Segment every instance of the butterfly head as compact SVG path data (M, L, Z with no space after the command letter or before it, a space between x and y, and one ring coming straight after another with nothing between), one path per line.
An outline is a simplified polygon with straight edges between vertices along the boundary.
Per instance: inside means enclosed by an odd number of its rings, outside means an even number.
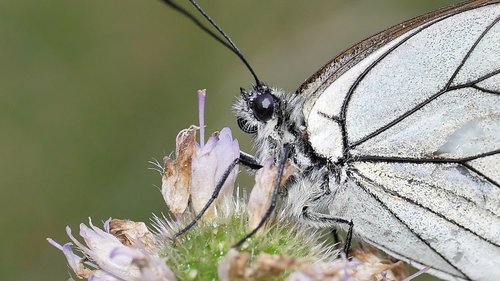
M258 158L273 156L276 158L285 142L293 146L298 142L301 135L301 128L303 124L302 104L303 100L300 96L288 94L283 91L269 87L265 85L257 85L248 90L241 89L241 95L237 100L234 107L239 127L245 132L254 135L256 149Z
M279 120L280 104L280 100L274 93L273 95L274 90L264 85L253 86L248 92L243 87L240 91L241 95L235 106L236 107L237 121L240 128L247 133L256 133L268 124L272 124Z

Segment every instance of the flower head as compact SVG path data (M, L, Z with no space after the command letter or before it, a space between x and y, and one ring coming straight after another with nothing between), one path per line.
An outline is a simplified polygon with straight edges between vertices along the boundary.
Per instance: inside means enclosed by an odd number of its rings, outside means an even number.
M223 184L216 201L205 213L204 218L209 218L215 215L218 207L223 206L232 193L238 172L237 166L231 170L227 178L223 179L223 175L234 160L239 158L239 142L233 138L230 128L224 128L219 132L215 132L205 143L204 132L204 105L206 94L203 89L198 92L200 115L200 143L196 143L196 126L180 131L176 139L176 160L165 157L164 173L162 179L162 193L171 212L178 217L184 214L189 203L195 215L199 213L207 203L214 193L217 183L222 180Z
M69 227L65 228L69 237L73 243L67 243L62 246L48 237L47 241L63 252L70 266L78 277L96 281L107 280L137 280L160 281L172 281L176 280L172 272L166 266L164 260L160 259L156 251L150 253L142 246L141 240L136 240L135 243L138 247L133 247L122 244L118 238L108 232L110 228L109 224L110 220L105 223L105 231L93 225L89 218L89 223L90 227L84 224L80 224L80 236L84 239L84 244L73 236ZM73 244L85 255L81 257L73 253ZM155 278L146 278L151 275Z

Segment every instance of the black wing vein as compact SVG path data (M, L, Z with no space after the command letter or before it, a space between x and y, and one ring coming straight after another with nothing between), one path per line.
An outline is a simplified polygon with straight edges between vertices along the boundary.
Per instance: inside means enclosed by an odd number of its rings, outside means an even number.
M424 239L417 233L407 224L398 216L376 195L371 192L360 183L356 179L356 184L368 194L372 197L385 209L406 228L421 241L430 249L444 260L451 266L460 273L468 279L470 279L466 274L457 267L447 258L434 248ZM356 172L357 175L370 182L372 181L367 178L360 173ZM424 265L432 267L434 265L426 264ZM378 186L378 184L372 183ZM456 276L462 278L462 276Z
M472 85L471 87L482 92L491 94L500 95L500 92L498 91L490 90L476 85Z
M475 48L493 26L500 21L500 17L498 17L489 25L487 27L476 40L467 53L447 83L445 88L396 118L392 121L357 141L347 146L347 136L345 135L345 140L344 147L348 147L351 149L378 135L399 123L425 106L442 95L450 91L470 87L474 87L474 85L494 75L498 74L500 70L496 70L481 77L472 82L461 85L450 87L451 84L461 68L467 60ZM344 132L345 130L345 113L347 109L347 105L354 90L368 72L380 61L397 47L401 44L399 44L392 48L366 69L358 78L351 88L344 102L342 109L342 126ZM405 39L407 40L425 29L423 28Z
M489 243L497 247L500 247L498 244L484 237L472 230L462 225L455 221L450 219L435 211L415 201L410 198L403 196L400 194L390 190L388 190L382 185L376 182L365 176L361 173L357 171L357 175L361 177L365 180L371 184L375 185L380 188L385 192L392 195L397 197L409 203L419 207L435 215L464 230ZM391 209L387 206L388 210Z

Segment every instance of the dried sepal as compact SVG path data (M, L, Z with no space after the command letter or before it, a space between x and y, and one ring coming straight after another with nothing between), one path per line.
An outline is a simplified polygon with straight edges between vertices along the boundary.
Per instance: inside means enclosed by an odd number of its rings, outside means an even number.
M241 278L244 278L247 265L250 258L249 254L245 253L241 253L234 249L230 249L226 255L222 259L218 266L218 271L219 279L222 281L237 280L241 280Z
M248 264L251 256L247 253L241 253L234 249L231 249L219 264L218 268L219 278L224 281L228 280L247 281L268 280L279 276L287 270L291 270L294 269L302 263L293 258L283 255L272 255L264 253L259 254L251 265Z
M111 235L112 234L119 239L121 243L127 246L137 247L141 248L144 247L144 249L150 253L152 252L156 244L156 241L153 234L149 230L144 222L135 222L130 220L112 219L109 225Z
M408 277L409 273L409 268L404 262L393 259L384 255L386 257L380 256L384 254L372 247L367 245L363 245L363 247L356 249L352 251L352 255L363 264L363 265L359 271L361 272L365 272L365 274L375 276L385 276L385 280L389 281L394 280L396 281L403 280Z
M182 130L176 137L176 161L167 157L164 158L164 167L165 172L162 177L162 194L167 205L172 213L177 216L182 215L186 210L190 197L192 182L192 159L196 149L196 127L192 126L190 128Z
M347 280L358 281L403 281L408 275L408 270L405 264L400 261L393 262L378 256L378 251L366 248L362 250L361 249L353 251L353 258L349 260L345 258L338 259L332 262L307 264L302 265L300 269L290 275L286 280L289 281L343 281Z

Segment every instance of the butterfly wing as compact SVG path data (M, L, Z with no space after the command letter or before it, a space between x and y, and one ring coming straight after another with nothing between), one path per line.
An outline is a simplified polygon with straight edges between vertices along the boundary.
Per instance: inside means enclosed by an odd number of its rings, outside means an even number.
M304 108L310 143L317 153L334 161L341 159L349 163L348 172L352 184L339 197L346 196L341 201L349 203L348 210L339 209L342 204L333 207L335 213L353 218L356 232L375 245L418 266L431 266L440 277L482 280L500 280L500 152L500 1L474 1L423 16L397 26L360 43L326 65L300 88L298 92L309 97Z

